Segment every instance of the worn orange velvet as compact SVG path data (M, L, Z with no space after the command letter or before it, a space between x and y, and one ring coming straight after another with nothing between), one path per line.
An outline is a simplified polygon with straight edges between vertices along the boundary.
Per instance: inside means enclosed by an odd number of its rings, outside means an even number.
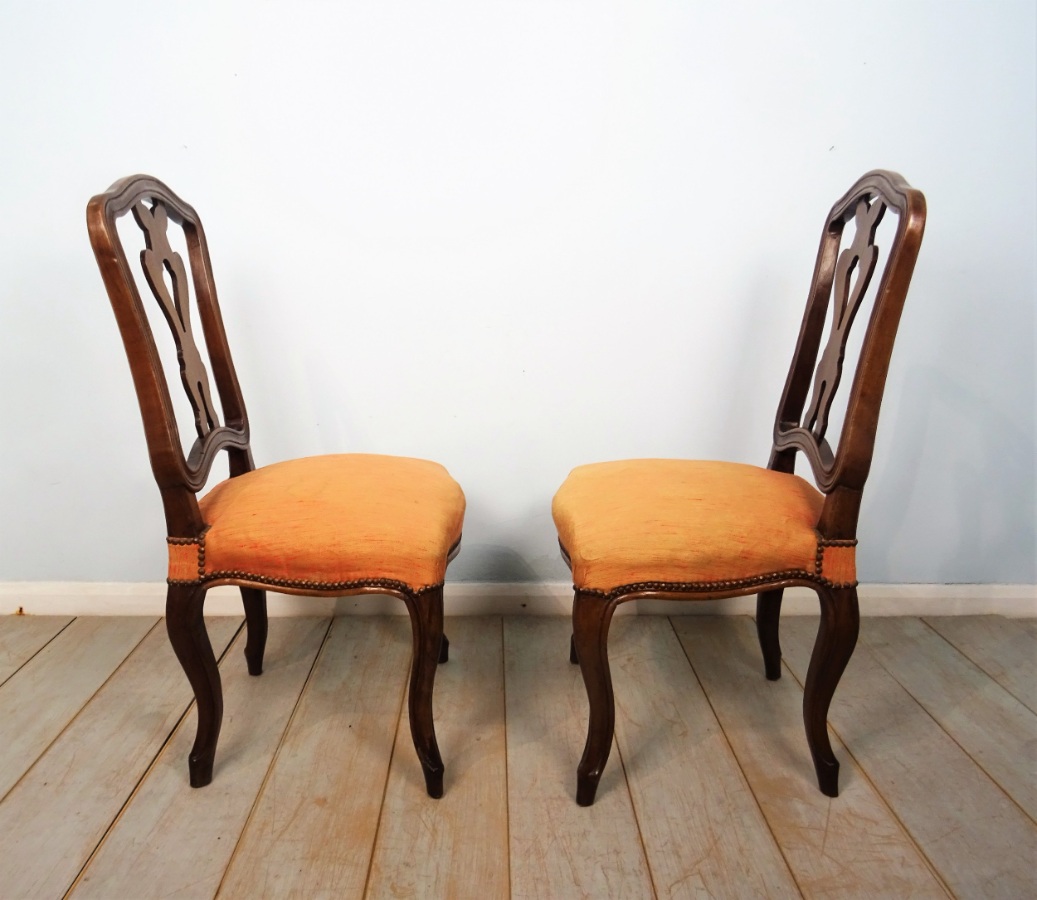
M418 459L362 454L317 456L274 464L220 483L198 502L208 528L201 544L184 546L170 542L170 579L179 580L212 579L220 573L246 574L264 582L295 582L314 586L381 579L395 580L415 589L443 583L449 550L460 538L466 501L460 487L440 464ZM194 578L183 577L192 570L192 552L194 560Z
M561 542L570 556L575 587L607 593L620 586L650 582L682 584L740 580L786 572L804 572L827 577L820 569L818 536L815 529L825 498L801 477L737 463L650 459L584 465L573 470L553 499L553 515ZM854 580L853 547L827 547L822 556L832 561L840 582Z

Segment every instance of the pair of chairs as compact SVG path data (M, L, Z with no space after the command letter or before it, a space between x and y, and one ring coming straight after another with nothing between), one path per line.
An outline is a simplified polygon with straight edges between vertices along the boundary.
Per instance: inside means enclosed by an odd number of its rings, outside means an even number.
M266 590L317 596L388 594L403 600L410 615L413 639L408 708L412 736L430 797L442 797L444 768L435 737L431 699L437 664L449 658L443 629L443 589L446 566L459 550L465 506L463 491L442 466L424 460L357 454L311 457L256 468L252 461L248 420L221 318L204 232L196 212L156 178L134 175L91 199L87 212L90 239L125 344L166 520L169 557L166 621L171 644L194 690L198 713L197 736L188 759L191 786L210 783L222 716L221 679L202 616L206 591L217 584L239 586L248 627L245 654L250 675L261 674L267 630ZM570 659L581 667L590 705L588 736L578 771L577 803L591 805L612 743L615 715L607 648L610 621L618 604L640 598L686 599L757 594L757 626L768 679L780 678L779 618L783 588L802 584L818 592L822 618L805 685L804 721L821 791L838 794L838 768L825 727L830 702L856 642L859 621L855 566L856 527L892 345L925 225L925 198L894 173L874 170L863 177L834 206L825 224L803 324L775 423L771 456L767 468L717 462L635 460L578 467L554 497L553 510L563 557L572 570L575 591ZM169 329L196 434L185 451L170 388L142 293L146 283ZM835 393L840 383L849 332L867 295L872 303L835 450L825 438ZM129 212L144 235L139 284L117 226ZM888 209L898 218L882 267L875 234ZM227 451L230 476L199 498L219 451ZM793 473L796 452L806 455L818 488ZM188 261L170 243L169 224L179 227ZM192 306L201 324L201 346L192 327Z

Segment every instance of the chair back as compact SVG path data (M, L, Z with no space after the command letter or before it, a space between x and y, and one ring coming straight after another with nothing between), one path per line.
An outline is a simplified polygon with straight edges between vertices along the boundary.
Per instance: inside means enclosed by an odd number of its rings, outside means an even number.
M231 476L252 470L248 420L222 323L204 232L196 212L158 180L141 174L123 179L89 201L86 215L91 244L113 307L129 361L144 426L153 471L163 498L170 537L194 537L205 527L194 496L205 484L218 451L227 450ZM163 358L171 359L174 348L180 380L194 422L188 443L182 440L181 423L190 435L191 423L179 422ZM139 276L129 262L123 236L137 232L118 225L128 211L140 229ZM172 339L162 336L163 355L151 323L160 319L149 314L141 293L145 284ZM201 343L193 327L196 313L201 326ZM173 247L186 245L187 260Z
M792 473L797 450L808 458L816 484L827 496L818 529L828 539L854 539L861 495L870 468L878 417L894 340L924 231L926 209L924 196L896 173L875 170L861 177L831 210L821 240L802 327L775 422L770 468ZM844 380L849 384L838 442L833 450L828 438L834 399ZM863 328L855 369L843 378L852 326L859 322L856 335ZM875 243L881 222L891 214L896 217L895 228L882 230L888 249ZM828 335L822 351L823 334Z

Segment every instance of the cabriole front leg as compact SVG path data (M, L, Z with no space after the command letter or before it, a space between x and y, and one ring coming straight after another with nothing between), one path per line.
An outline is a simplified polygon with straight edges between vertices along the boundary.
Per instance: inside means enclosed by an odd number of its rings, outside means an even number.
M821 792L828 796L838 797L839 764L832 750L827 728L827 721L830 704L840 679L852 655L859 634L859 609L856 588L828 589L819 587L818 591L821 607L821 619L806 678L803 711L807 737Z
M615 716L614 699L607 650L608 631L615 606L604 597L577 591L574 600L572 649L580 666L588 697L589 709L588 733L582 757L577 769L577 803L581 806L589 806L593 804L599 782L610 752L614 734Z
M443 795L444 768L434 730L432 697L437 666L445 650L443 635L443 589L441 587L415 595L407 595L405 599L411 619L413 635L413 647L408 704L409 718L413 743L423 770L428 796L438 799Z
M195 742L189 756L190 783L192 787L203 787L211 782L215 753L222 721L223 705L221 682L216 661L203 619L203 608L206 592L204 585L171 585L167 592L166 619L167 631L175 653L193 689L197 710L197 730Z

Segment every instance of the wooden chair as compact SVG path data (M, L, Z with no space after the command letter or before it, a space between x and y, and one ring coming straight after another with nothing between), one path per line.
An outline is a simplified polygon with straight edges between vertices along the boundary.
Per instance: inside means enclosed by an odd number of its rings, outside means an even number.
M768 468L728 463L675 460L634 460L582 466L573 470L554 497L553 512L563 556L574 573L572 661L580 664L590 706L588 736L578 769L577 803L591 805L613 741L615 709L607 649L609 624L617 605L635 599L695 599L757 594L757 628L768 680L780 678L779 618L783 587L800 585L817 591L822 615L805 688L803 717L821 792L838 795L838 764L827 735L826 720L831 699L856 643L859 621L855 559L856 533L862 493L871 463L879 409L894 339L924 230L925 198L894 173L875 170L862 177L832 209L822 237L804 319L776 419ZM849 331L873 280L877 282L836 448L825 438L833 399L840 384ZM897 214L896 227L882 266L875 233L887 210ZM797 450L808 459L817 488L793 473ZM819 359L823 330L830 314L829 336Z
M424 460L360 454L329 455L283 462L256 469L252 460L248 419L224 331L203 230L196 212L162 183L145 175L121 180L91 200L86 213L90 239L124 342L142 414L152 467L164 503L169 559L166 617L169 638L195 693L198 710L197 736L189 758L190 784L196 788L210 783L223 710L220 676L202 616L207 589L219 584L240 587L247 625L246 661L251 675L261 674L267 629L266 590L315 596L390 594L406 603L414 632L409 695L410 727L430 797L442 796L444 769L433 728L432 697L436 665L447 658L448 644L443 632L443 582L447 564L458 551L465 505L464 494L442 466ZM185 452L157 340L116 224L129 211L143 233L142 274L169 329L193 419L190 448ZM227 452L230 476L198 499L220 450ZM210 369L192 329L191 286ZM169 222L180 228L173 235L186 244L189 267L170 243Z

